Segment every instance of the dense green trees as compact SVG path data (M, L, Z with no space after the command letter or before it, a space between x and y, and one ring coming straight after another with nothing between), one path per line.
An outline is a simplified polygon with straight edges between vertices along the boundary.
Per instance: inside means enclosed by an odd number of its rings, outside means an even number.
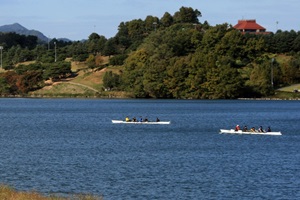
M14 33L1 33L0 31L0 45L4 46L4 48L8 48L8 49L14 46L19 46L23 48L34 49L38 42L38 38L35 36L29 36L21 35Z
M300 82L300 32L279 30L275 33L261 35L251 34L244 35L226 23L211 27L207 21L200 23L201 12L188 7L182 7L172 15L167 12L160 18L149 15L144 20L138 19L120 23L117 34L113 38L108 38L93 32L86 41L65 42L54 39L47 44L38 44L35 37L20 36L16 34L0 34L0 45L4 47L3 54L3 67L10 71L0 74L0 94L13 94L24 93L42 86L42 82L47 79L58 79L71 75L70 64L63 62L66 58L70 58L74 61L84 61L90 68L101 67L102 63L100 56L104 55L110 57L109 65L123 66L120 74L115 74L111 72L106 73L103 79L105 89L106 88L130 91L137 98L183 98L206 99L229 99L241 97L257 97L271 95L277 87ZM37 64L25 65L16 65L21 62L34 60ZM57 63L54 62L55 51L57 55ZM271 79L271 72L273 76L273 86ZM270 61L274 57L274 62Z
M160 20L161 25L164 27L168 27L172 25L174 20L171 14L167 12L166 12Z
M0 76L0 94L3 95L7 95L11 94L10 91L10 87L5 78Z
M31 91L38 89L44 86L44 81L50 79L55 80L68 77L72 75L70 63L66 62L59 62L55 63L48 63L44 64L40 63L35 63L27 65L19 65L13 69L15 71L9 71L0 74L0 94L5 95L13 94L14 95L22 94L22 95L26 94Z
M120 85L120 76L117 74L112 73L112 71L111 71L104 73L103 82L103 87L110 90L110 89L114 88L118 88Z
M181 7L179 11L178 11L174 14L173 18L176 23L198 23L199 21L198 17L200 17L202 16L200 11L196 10L198 9L194 10L193 8L187 7Z
M288 85L292 84L299 83L300 77L300 52L298 52L298 53L294 55L292 59L287 63L283 65L281 69L282 73L281 72L282 76L281 82L286 84Z
M272 35L263 36L259 35L244 35L232 28L227 24L218 25L214 27L195 29L192 23L192 16L189 23L176 23L149 35L135 53L132 53L125 62L125 69L122 75L123 81L127 90L133 92L138 97L169 98L206 98L210 99L231 98L236 98L246 96L264 96L272 94L274 90L271 83L271 57L267 56L270 44L279 38ZM292 67L288 64L289 67L280 67L274 62L274 84L281 85L285 83L299 82L299 67ZM288 41L286 35L282 38L277 36L293 45L297 37L292 30ZM288 49L284 46L274 42L276 51L283 52L290 52L294 49ZM289 77L288 81L277 77ZM169 14L165 14L166 18L171 19ZM182 16L178 12L176 17Z
M87 45L88 53L96 55L99 54L103 54L105 45L107 41L108 40L104 37L106 36L101 36L96 33L92 33L89 37L88 42L87 40Z

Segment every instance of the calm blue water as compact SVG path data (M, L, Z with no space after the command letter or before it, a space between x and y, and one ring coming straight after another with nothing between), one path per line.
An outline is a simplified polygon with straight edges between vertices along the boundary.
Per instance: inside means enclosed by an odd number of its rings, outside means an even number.
M169 100L95 100L73 99L0 99L0 183L6 184L23 191L35 190L45 194L56 193L64 195L82 193L101 195L106 199L300 199L300 101L207 101ZM271 126L273 131L282 131L283 136L218 135L220 128L233 128L236 124L252 126ZM112 124L110 119L123 119L127 115L131 117L144 116L151 120L158 117L162 120L172 120L172 125L136 125Z

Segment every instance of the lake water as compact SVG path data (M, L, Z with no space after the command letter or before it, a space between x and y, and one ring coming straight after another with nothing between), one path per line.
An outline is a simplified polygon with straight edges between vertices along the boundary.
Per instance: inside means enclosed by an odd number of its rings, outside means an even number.
M0 182L22 191L37 191L47 195L53 193L63 195L83 193L98 195L103 195L104 199L300 199L300 101L267 101L211 100L207 101L181 100L101 100L71 99L0 99ZM239 135L219 135L219 128L234 128L236 124L249 127L270 126L273 131L281 131L283 136ZM171 125L144 125L112 124L111 119L123 119L127 116L132 117L144 116L153 121L157 117L162 120L171 120Z

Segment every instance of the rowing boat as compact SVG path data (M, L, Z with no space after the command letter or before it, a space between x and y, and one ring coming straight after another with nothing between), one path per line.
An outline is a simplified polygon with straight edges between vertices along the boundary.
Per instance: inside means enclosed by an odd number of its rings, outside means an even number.
M157 122L153 121L152 123L152 121L144 122L137 122L139 121L135 122L131 121L127 122L122 120L112 120L112 123L117 124L162 124L160 125L165 124L169 124L172 122L168 121L161 121Z
M228 130L224 129L220 129L220 134L240 134L255 135L276 135L278 136L283 134L280 132L249 132L251 131L244 132L241 130L236 131L233 129Z

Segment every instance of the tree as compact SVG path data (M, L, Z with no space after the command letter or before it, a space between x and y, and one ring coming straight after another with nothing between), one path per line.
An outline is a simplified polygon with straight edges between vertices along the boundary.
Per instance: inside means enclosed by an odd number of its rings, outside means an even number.
M205 30L209 29L210 27L209 23L205 20L202 25L202 28Z
M128 22L127 26L128 30L128 34L131 39L135 40L139 40L144 38L144 34L146 29L145 28L145 24L143 20L139 19L137 20L133 20L129 22Z
M188 86L186 82L187 79L189 74L188 67L188 63L186 58L182 58L180 59L176 59L174 65L170 66L167 71L167 77L169 77L165 80L165 84L166 84L169 91L172 95L172 97L180 99L181 98L187 98L189 97L187 93L188 93Z
M193 8L189 7L181 7L179 11L174 14L173 18L176 23L199 23L199 21L198 17L200 17L202 16L200 11L196 10L198 9L194 10Z
M143 75L142 82L143 88L147 96L154 98L164 98L168 97L168 91L164 81L166 77L166 66L164 62L164 61L155 60L157 61L153 63L149 63L149 65L145 66L145 71Z
M19 78L16 83L16 87L17 86L19 91L23 94L25 94L30 91L31 91L40 87L43 82L42 82L43 80L42 75L42 71L29 71L19 76Z
M109 72L105 72L103 79L103 85L105 88L114 89L112 88L117 88L120 84L120 76L117 74L115 74L111 71L107 71Z
M97 40L101 37L96 33L94 33L90 34L90 36L88 38L89 41Z
M117 54L118 52L117 44L115 38L110 38L110 40L109 38L105 44L103 51L103 54L107 56L109 56Z
M34 60L39 61L37 62L42 61L43 56L46 54L47 50L46 46L44 45L38 45L34 48L36 49L33 49L32 53L33 53L35 57L34 56Z
M7 84L7 86L4 86L9 88L9 94L17 94L18 92L18 87L16 85L17 79L18 81L19 75L15 73L17 72L12 71L8 71L8 72L0 74L0 77L4 77L3 78Z
M124 90L129 91L134 93L135 97L148 97L148 94L144 91L143 78L144 70L146 66L145 63L147 62L148 58L148 54L146 50L144 49L140 49L129 55L129 56L126 60L124 65L125 69L122 75L122 81L124 89Z
M234 60L239 59L243 56L243 51L245 43L244 44L244 39L242 35L239 31L233 29L226 32L216 45L216 49L215 51L219 53L217 54L224 56L228 56L232 59Z
M228 99L239 97L241 93L240 89L241 89L243 85L243 81L237 69L233 67L233 63L230 58L230 57L218 55L213 52L207 53L199 49L192 57L189 63L189 76L186 82L189 87L189 93L193 98L216 99Z
M100 53L104 53L103 52L105 45L106 41L107 43L107 38L106 40L105 36L101 36L96 33L92 33L89 37L89 40L87 41L88 51L90 53L94 53L92 54L96 55Z
M294 55L288 63L283 65L282 74L283 80L284 78L283 82L290 85L291 84L299 83L300 81L300 55L299 53L295 55Z
M175 56L184 56L195 51L197 42L202 36L196 33L197 31L188 24L175 24L167 28L156 33L150 35L146 38L140 48L145 48L151 54L156 54L157 59L168 59Z
M173 23L173 18L171 14L167 12L166 12L160 20L160 24L161 23L163 27L168 27L172 25Z
M159 23L159 19L156 17L151 16L147 16L145 20L145 30L146 28L147 32L151 32L156 30L158 27Z
M9 95L10 93L10 87L9 85L6 81L4 77L0 77L0 94L3 95Z
M292 47L293 51L298 52L300 51L300 32L298 32L297 36L293 42Z
M71 64L68 62L58 62L51 64L47 64L48 66L46 67L43 75L44 79L50 79L48 78L55 80L67 77L72 74L71 69Z
M216 46L221 40L227 32L228 30L228 24L221 24L223 25L218 25L207 30L203 37L202 42L200 46L197 47L202 49L200 50L202 50L206 52L215 51L215 48Z
M88 67L92 69L96 67L95 56L92 54L90 54L86 61L86 62L88 66Z
M132 43L132 41L130 37L129 36L127 24L128 26L128 23L125 24L123 21L122 24L121 22L118 28L118 32L115 37L119 46L120 46L120 49L122 49L123 54L124 52L127 48L129 48Z
M89 54L88 55L87 45L84 44L86 43L78 42L74 42L69 48L70 53L71 51L72 59L75 61L84 61L88 58Z
M266 50L266 46L265 41L262 37L252 37L250 38L246 38L246 45L245 43L244 48L241 49L241 52L243 52L242 58L245 60L246 59L250 61L254 61L256 58L261 56Z
M123 65L124 63L124 62L128 56L129 55L123 54L119 54L121 55L117 55L115 56L110 58L109 60L109 64L112 65Z
M38 71L38 70L42 71L44 69L41 66L41 65L34 63L35 64L25 65L21 64L14 68L14 71L19 75L21 75L28 71Z
M8 32L10 33L0 33L0 44L2 44L7 49L11 48L11 47L19 45L20 46L23 48L33 49L37 44L38 38L35 36L28 35L30 36L22 35L20 35L16 33L12 32Z
M273 37L273 42L275 45L275 52L278 53L284 53L291 52L293 45L294 40L297 38L297 35L295 31L289 31L291 32L286 31L282 32L283 31L278 31Z
M254 92L255 93L259 94L262 96L266 96L272 94L274 90L273 89L271 83L271 76L270 59L261 59L263 60L258 60L256 64L255 64L250 76L250 78L248 82L246 82L247 85L251 87Z

